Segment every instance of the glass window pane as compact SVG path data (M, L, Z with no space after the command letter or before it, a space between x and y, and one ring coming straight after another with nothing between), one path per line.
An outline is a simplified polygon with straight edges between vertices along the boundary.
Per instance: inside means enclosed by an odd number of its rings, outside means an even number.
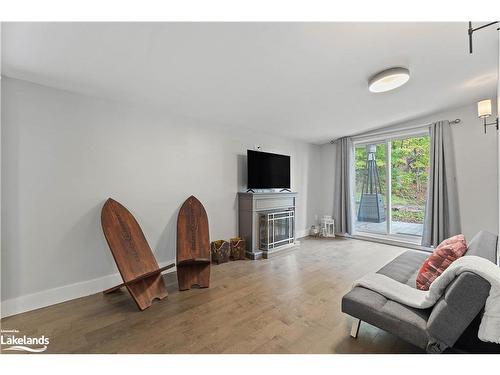
M430 141L429 136L420 136L394 140L392 141L391 150L391 211L392 215L391 230L392 234L400 234L416 236L422 236L423 224L425 213L425 207L429 169L430 148Z
M369 232L387 234L387 224L386 220L387 214L386 195L386 142L363 145L357 145L355 148L355 228L356 232Z

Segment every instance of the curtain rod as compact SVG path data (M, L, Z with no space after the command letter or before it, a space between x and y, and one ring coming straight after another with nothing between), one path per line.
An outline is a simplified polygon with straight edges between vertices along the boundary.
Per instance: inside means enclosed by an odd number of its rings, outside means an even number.
M378 132L375 130L371 131L370 134L359 133L349 136L352 138L360 138L380 135L392 133L399 131L415 130L418 129L428 127L434 123L429 123L427 124L414 126L410 127L406 127L399 129L388 130L380 132ZM460 123L461 123L461 119L458 118L453 120L448 120L451 126L452 125L456 125ZM343 137L341 137L330 140L330 144L333 144L334 142Z

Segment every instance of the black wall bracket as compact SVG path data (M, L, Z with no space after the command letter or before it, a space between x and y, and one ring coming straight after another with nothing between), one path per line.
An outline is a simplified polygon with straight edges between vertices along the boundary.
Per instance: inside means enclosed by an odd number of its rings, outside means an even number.
M468 35L469 39L469 53L472 54L473 52L473 34L474 32L482 29L499 23L500 21L496 21L492 22L479 26L475 28L472 27L472 23L473 22L469 21ZM497 30L500 30L500 28L497 28Z
M495 122L488 123L486 122L486 118L484 118L484 132L486 135L487 131L487 126L495 126L497 131L498 129L499 131L499 119L497 118L496 117Z

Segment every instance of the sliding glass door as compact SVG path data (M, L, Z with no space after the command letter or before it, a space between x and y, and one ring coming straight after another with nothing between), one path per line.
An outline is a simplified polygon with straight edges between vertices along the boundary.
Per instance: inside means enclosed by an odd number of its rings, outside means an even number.
M395 237L400 240L416 243L420 243L422 234L425 209L429 168L429 137L426 133L409 136L393 137L370 142L360 142L355 144L355 213L355 234Z

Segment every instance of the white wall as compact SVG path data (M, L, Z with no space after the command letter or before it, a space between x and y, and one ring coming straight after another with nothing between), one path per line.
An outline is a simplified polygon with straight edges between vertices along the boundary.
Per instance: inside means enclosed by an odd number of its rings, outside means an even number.
M323 202L322 209L321 216L326 215L333 215L334 203L334 185L335 179L336 157L336 146L333 144L326 144L321 146L321 170L322 182L321 201Z
M498 210L498 233L500 233L500 130L497 133L497 143L499 146L497 152L498 175L497 184L497 188ZM500 35L498 39L499 47L498 52L499 50L498 62L497 67L498 65L497 88L497 118L500 113ZM500 244L497 243L497 264L500 264L500 251L498 251Z
M2 163L1 158L2 152L2 148L1 144L2 126L3 121L1 121L2 117L2 109L1 111L2 106L0 105L0 167ZM2 58L2 31L3 25L1 21L0 24L0 64L1 66ZM2 224L0 219L0 250L4 248L2 246L1 248L2 238ZM1 198L2 190L2 181L1 172L0 174L0 196ZM2 257L0 255L0 275L1 276L1 272L2 264L1 266L2 261ZM1 199L0 200L0 212L2 212L2 208ZM0 276L0 290L1 290L2 284L2 280ZM1 89L0 91L0 104L2 100ZM1 86L1 81L2 77L0 72L0 88ZM1 301L0 303L0 312L1 310ZM4 251L0 251L0 253L2 252Z
M400 124L394 127L402 128L411 126L422 125L440 120L460 118L462 122L458 125L453 125L453 136L457 168L457 178L460 209L463 233L469 239L480 230L484 229L494 233L498 233L498 200L497 191L498 169L497 151L498 145L496 131L492 126L488 130L488 134L485 135L480 121L477 117L477 111L476 102L469 105L448 110ZM323 214L331 214L333 210L333 191L334 169L332 165L334 158L335 145L326 144L321 146L322 166L322 172L323 180L329 182L324 184L323 197Z
M258 144L263 150L292 155L292 189L299 192L297 215L297 230L300 235L311 225L321 205L319 184L321 155L319 146L248 131L227 131L192 120L81 95L7 78L2 81L2 229L2 314L6 315L94 292L116 281L116 268L100 228L100 211L106 197L113 197L128 207L138 220L160 263L175 260L175 237L177 212L183 201L192 194L198 197L206 208L209 218L211 239L228 238L237 234L237 192L245 188L246 149Z

